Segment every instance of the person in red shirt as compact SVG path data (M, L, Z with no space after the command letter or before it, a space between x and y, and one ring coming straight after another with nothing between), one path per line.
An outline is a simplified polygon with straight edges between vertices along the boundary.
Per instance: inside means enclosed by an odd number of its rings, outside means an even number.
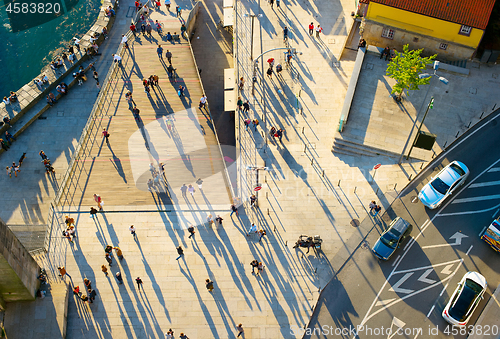
M311 36L313 35L314 28L314 25L312 21L309 26L308 25L310 37Z
M136 33L135 35L136 29L136 27L134 23L133 22L130 26L130 29L134 35L135 37Z

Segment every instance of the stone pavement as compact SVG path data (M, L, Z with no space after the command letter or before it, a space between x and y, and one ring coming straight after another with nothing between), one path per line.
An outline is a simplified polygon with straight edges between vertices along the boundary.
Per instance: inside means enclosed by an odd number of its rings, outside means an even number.
M500 103L496 95L499 82L500 66L469 61L468 66L470 72L468 76L449 72L441 68L437 70L437 74L449 80L449 84L445 85L435 79L428 85L421 86L419 91L410 91L409 97L405 95L402 104L397 104L389 94L395 81L384 74L388 62L371 53L366 55L358 81L348 121L339 138L359 143L398 154L402 152L413 125L417 111L425 101L417 121L421 121L431 97L434 96L434 105L427 115L422 130L437 135L436 144L431 152L414 148L412 152L412 157L429 161L434 153L438 154L445 147L455 140L457 135L461 135L470 127L478 122L483 111L483 117L492 112ZM418 124L412 134L412 142L418 129ZM424 98L429 89L428 96ZM409 146L405 152L408 154ZM427 72L432 73L430 68Z

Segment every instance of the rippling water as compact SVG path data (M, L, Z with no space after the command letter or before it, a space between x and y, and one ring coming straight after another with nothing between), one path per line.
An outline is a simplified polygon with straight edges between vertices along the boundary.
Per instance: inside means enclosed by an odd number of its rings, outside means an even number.
M40 72L43 66L47 64L64 48L66 49L74 36L82 36L95 22L101 6L101 0L80 0L71 11L53 20L32 28L16 33L12 32L4 4L0 2L0 49L0 63L3 70L0 79L0 97L7 96L11 90L15 91L34 79Z

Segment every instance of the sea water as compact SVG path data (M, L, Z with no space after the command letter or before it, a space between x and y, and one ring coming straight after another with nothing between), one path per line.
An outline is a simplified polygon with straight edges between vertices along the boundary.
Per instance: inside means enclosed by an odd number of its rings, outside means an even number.
M28 15L23 19L22 12L15 17L11 14L11 18L7 12L7 6L10 1L0 2L0 45L0 66L2 70L0 77L0 99L9 95L10 91L16 91L26 84L30 82L40 74L42 68L58 57L63 49L66 50L72 41L72 37L82 37L95 22L102 4L101 0L80 0L71 4L72 8L62 11L60 15L47 22L17 32L13 31L12 20L25 20L26 24L24 27L28 27L36 21ZM14 0L18 3L26 0ZM13 27L20 27L19 23ZM43 0L44 3L51 0Z

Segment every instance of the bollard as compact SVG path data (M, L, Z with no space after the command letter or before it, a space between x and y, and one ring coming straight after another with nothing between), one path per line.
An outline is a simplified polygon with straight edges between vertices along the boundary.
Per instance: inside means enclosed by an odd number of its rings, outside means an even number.
M411 181L412 177L413 174L410 174L409 181Z
M287 240L285 243L285 246L287 246Z
M456 138L457 138L460 132L461 131L458 131L455 137Z
M304 153L306 153L307 148L307 144L306 146L305 144Z
M396 190L397 184L397 182L394 187L394 190Z
M469 128L471 124L471 122L469 122L469 125L468 123L467 128Z
M302 252L301 258L304 258L304 254Z
M324 169L322 172L322 177L324 177L325 173Z
M317 273L317 268L316 266L314 273Z
M481 120L483 116L484 112L482 112L479 119Z
M276 232L276 225L274 225L274 232Z
M376 195L378 195L379 189L380 188L377 188Z
M431 159L433 159L435 157L436 153L433 152Z
M423 161L420 167L421 170L424 164Z
M263 131L261 131L262 136L264 139L265 136Z
M302 130L302 134L304 134L304 131L305 127L303 127Z
M447 140L443 146L443 149L445 149L447 144Z
M312 164L313 166L314 158L312 158L311 162L311 166Z
M357 187L355 187L354 192L355 195L356 193L356 191Z
M300 114L303 115L303 107L301 107Z
M341 180L339 179L338 183L338 187L340 187Z
M495 103L492 109L493 111L495 109L496 105L496 103Z
M267 185L267 174L265 177L265 182Z
M268 192L266 192L266 199L268 199Z
M269 207L267 210L267 215L271 215L269 213Z

